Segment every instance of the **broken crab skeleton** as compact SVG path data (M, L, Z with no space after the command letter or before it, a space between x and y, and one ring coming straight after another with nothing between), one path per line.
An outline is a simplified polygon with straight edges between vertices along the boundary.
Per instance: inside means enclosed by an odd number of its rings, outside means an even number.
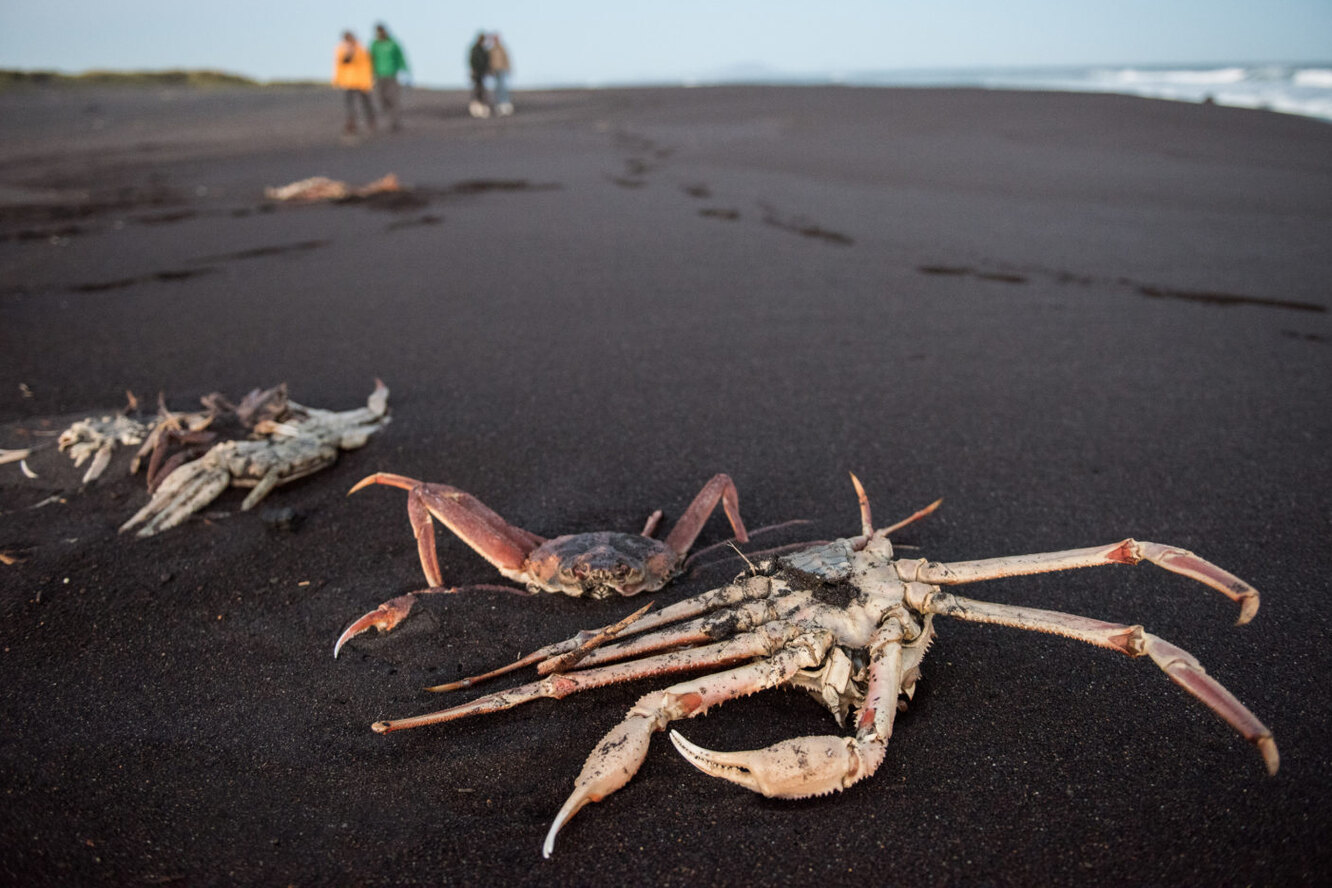
M156 488L149 502L119 528L122 532L140 525L136 535L143 538L178 525L218 497L230 486L253 488L240 506L243 511L254 507L277 486L308 476L335 463L340 450L361 448L372 434L388 423L387 402L389 391L378 379L365 407L344 411L333 411L303 406L284 399L284 420L262 419L253 426L257 439L224 441L213 446L199 458L171 469ZM187 423L188 430L200 431Z
M492 672L431 689L448 691L534 663L544 678L435 713L374 723L373 730L384 733L504 710L539 698L556 698L610 684L687 672L722 669L645 695L593 750L546 836L542 853L550 857L557 832L587 803L601 800L630 781L647 755L650 737L676 720L701 715L713 706L768 688L790 686L808 689L842 723L853 710L853 736L796 737L761 750L724 753L699 748L673 730L670 736L676 750L699 769L771 797L798 798L838 791L872 775L883 760L897 712L912 695L938 616L1057 634L1134 657L1147 656L1172 679L1258 747L1270 774L1276 772L1279 759L1272 733L1189 653L1135 625L1123 625L1052 611L980 601L945 592L944 587L997 578L1103 565L1148 562L1203 583L1240 604L1241 625L1258 610L1258 592L1232 574L1180 548L1130 539L1092 548L951 563L896 559L887 534L933 509L928 508L890 528L874 531L865 494L853 476L861 505L862 533L763 562L754 574L645 616L647 607L609 627L553 644Z

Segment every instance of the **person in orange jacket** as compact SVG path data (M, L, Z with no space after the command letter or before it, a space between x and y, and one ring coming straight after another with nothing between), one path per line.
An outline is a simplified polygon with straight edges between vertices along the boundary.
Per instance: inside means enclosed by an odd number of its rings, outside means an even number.
M373 73L371 57L366 48L357 41L353 33L349 30L343 33L342 42L337 46L332 84L343 90L347 116L345 130L346 134L356 134L357 125L355 105L359 102L368 129L373 131L375 127L375 117L369 94L373 86Z

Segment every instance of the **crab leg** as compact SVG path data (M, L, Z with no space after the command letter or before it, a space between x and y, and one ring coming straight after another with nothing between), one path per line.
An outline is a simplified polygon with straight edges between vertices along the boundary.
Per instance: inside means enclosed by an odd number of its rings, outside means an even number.
M645 758L652 734L664 729L671 721L703 714L709 707L787 682L799 669L812 667L821 662L833 640L831 633L819 632L795 635L788 631L789 639L767 658L722 672L683 682L640 698L624 720L606 735L589 756L575 782L575 788L556 815L543 844L543 855L550 858L558 831L587 803L600 801L626 784L635 774Z
M399 596L384 602L352 623L335 643L334 658L348 640L372 628L389 632L408 615L418 595L431 592L457 592L457 588L444 588L438 557L432 516L442 523L465 543L508 576L520 573L528 554L545 539L510 524L470 494L447 485L424 482L398 475L381 472L364 478L349 491L349 495L373 484L399 487L408 491L408 515L418 546L418 554L430 588Z
M420 596L430 594L454 594L467 590L490 590L525 595L530 594L521 588L492 584L469 584L464 586L448 587L430 587L407 593L384 602L350 624L335 642L334 657L336 659L345 643L360 634L374 628L383 633L390 631L406 617Z
M720 472L707 482L688 507L666 538L665 543L682 558L692 545L716 506L720 502L739 542L748 542L748 535L739 512L738 492L731 478Z
M147 537L180 524L191 514L216 499L230 484L230 473L213 462L202 459L183 465L166 477L149 502L119 528L121 533L143 523L136 536Z
M423 482L393 474L380 472L361 480L349 491L349 495L373 484L393 486L408 490L408 510L424 572L431 587L443 585L434 543L433 516L475 551L501 571L516 571L521 568L528 554L546 540L534 534L510 524L474 496L449 485Z
M649 631L658 627L703 614L713 610L750 600L766 598L770 593L771 581L768 577L747 577L741 582L709 591L667 607L641 618L617 633L619 638ZM431 688L437 691L457 690L505 673L566 654L577 649L599 630L585 631L574 637L545 646L515 661L492 671Z
M1236 625L1247 623L1258 611L1260 594L1250 585L1221 568L1185 550L1171 546L1129 538L1106 546L952 563L923 563L913 579L936 585L953 585L1006 577L1113 564L1137 564L1145 560L1172 572L1197 580L1224 594L1241 605L1241 614Z
M932 589L917 606L919 610L974 622L995 624L1065 636L1134 657L1147 655L1176 683L1215 712L1258 749L1270 774L1275 774L1279 764L1278 751L1271 732L1221 684L1207 674L1201 664L1188 652L1144 630L1142 626L1118 624L1052 611L978 601Z
M802 798L836 792L872 775L882 763L893 726L906 669L918 664L928 640L928 633L904 651L902 624L892 617L877 629L869 645L871 659L865 699L859 710L855 737L829 735L800 737L780 742L764 749L730 752L711 751L688 741L677 731L671 731L671 741L686 760L708 775L724 779L771 798Z
M746 602L718 613L703 617L647 635L640 635L634 639L611 644L589 652L581 660L581 668L624 660L668 649L707 643L723 637L744 633L776 618L776 609L771 601L760 600ZM539 674L564 671L569 667L562 661L568 654L542 662L538 667Z
M544 679L478 698L468 703L420 716L375 722L372 727L378 734L442 723L470 716L502 711L541 698L560 699L573 693L637 679L690 671L706 667L731 664L742 660L769 655L797 633L790 624L769 623L762 631L749 633L711 645L659 655L625 663L548 676Z

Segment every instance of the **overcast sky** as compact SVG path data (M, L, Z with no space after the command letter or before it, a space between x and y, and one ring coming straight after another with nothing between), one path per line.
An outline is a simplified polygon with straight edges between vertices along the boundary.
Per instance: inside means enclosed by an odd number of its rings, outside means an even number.
M221 69L264 79L325 79L340 30L349 28L368 40L374 22L384 20L403 44L419 84L449 86L464 83L463 52L478 29L501 31L511 49L517 86L624 83L644 80L676 82L739 69L762 69L795 74L916 68L1119 64L1128 65L1252 62L1326 62L1332 59L1332 0L809 0L658 0L652 4L618 0L495 0L485 2L318 0L0 0L0 67L75 72L94 68L149 69L180 67Z

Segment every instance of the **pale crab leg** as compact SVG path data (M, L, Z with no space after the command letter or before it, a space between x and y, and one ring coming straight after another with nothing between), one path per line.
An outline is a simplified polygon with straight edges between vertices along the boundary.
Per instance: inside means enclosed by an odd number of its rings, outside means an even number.
M374 732L385 733L442 723L470 716L502 711L541 698L560 699L573 693L626 681L690 671L711 666L724 665L769 654L783 645L796 632L790 625L773 623L764 627L763 631L744 634L712 645L668 653L620 664L548 676L541 680L487 695L448 709L413 717L380 721L371 725Z
M635 774L645 758L652 734L662 730L673 720L700 715L712 706L779 685L788 680L800 669L818 666L833 641L831 632L797 634L767 658L722 672L683 682L640 698L624 720L607 734L593 750L576 780L574 789L557 814L543 843L543 855L550 858L558 831L586 804L599 801L625 785Z
M711 751L688 741L677 731L671 731L671 742L685 759L708 775L724 779L771 798L802 798L840 791L873 774L882 763L893 726L906 668L918 665L929 637L918 638L919 650L908 648L910 662L904 665L903 629L898 619L891 618L876 630L869 646L871 660L866 695L856 719L857 731L854 737L829 735L800 737L780 742L764 749L728 752Z
M1171 546L1129 538L1106 546L961 562L939 563L922 563L914 578L922 582L937 585L961 584L998 578L1114 564L1137 564L1145 560L1172 572L1194 579L1220 592L1241 605L1241 613L1236 625L1248 623L1259 609L1259 593L1252 586L1221 568L1183 549Z
M1060 635L1119 652L1131 657L1148 656L1176 683L1215 712L1247 740L1257 747L1270 774L1275 774L1279 765L1279 756L1272 732L1221 684L1207 674L1201 664L1188 652L1144 630L1142 626L1118 624L1052 611L978 601L931 589L919 602L911 602L919 610L974 622L994 624Z
M646 615L618 633L619 637L644 633L662 626L748 600L767 598L772 587L770 577L747 577L738 583L712 590ZM445 691L465 688L484 680L562 655L576 649L599 630L585 630L574 637L545 646L513 662L494 670L435 687L430 690Z
M216 499L230 484L230 474L203 460L197 460L180 467L167 476L148 503L118 529L123 532L143 523L136 536L146 537L180 524L195 511Z
M739 542L748 542L748 535L739 512L738 492L731 478L724 473L719 473L706 483L682 515L664 541L681 559L693 544L716 506L720 502Z
M628 659L664 650L715 641L719 638L750 631L760 625L776 618L776 611L771 601L759 600L746 602L728 609L647 635L639 635L633 639L603 646L594 651L588 651L581 659L580 668ZM570 666L563 660L568 654L542 662L537 668L540 674L565 671Z

